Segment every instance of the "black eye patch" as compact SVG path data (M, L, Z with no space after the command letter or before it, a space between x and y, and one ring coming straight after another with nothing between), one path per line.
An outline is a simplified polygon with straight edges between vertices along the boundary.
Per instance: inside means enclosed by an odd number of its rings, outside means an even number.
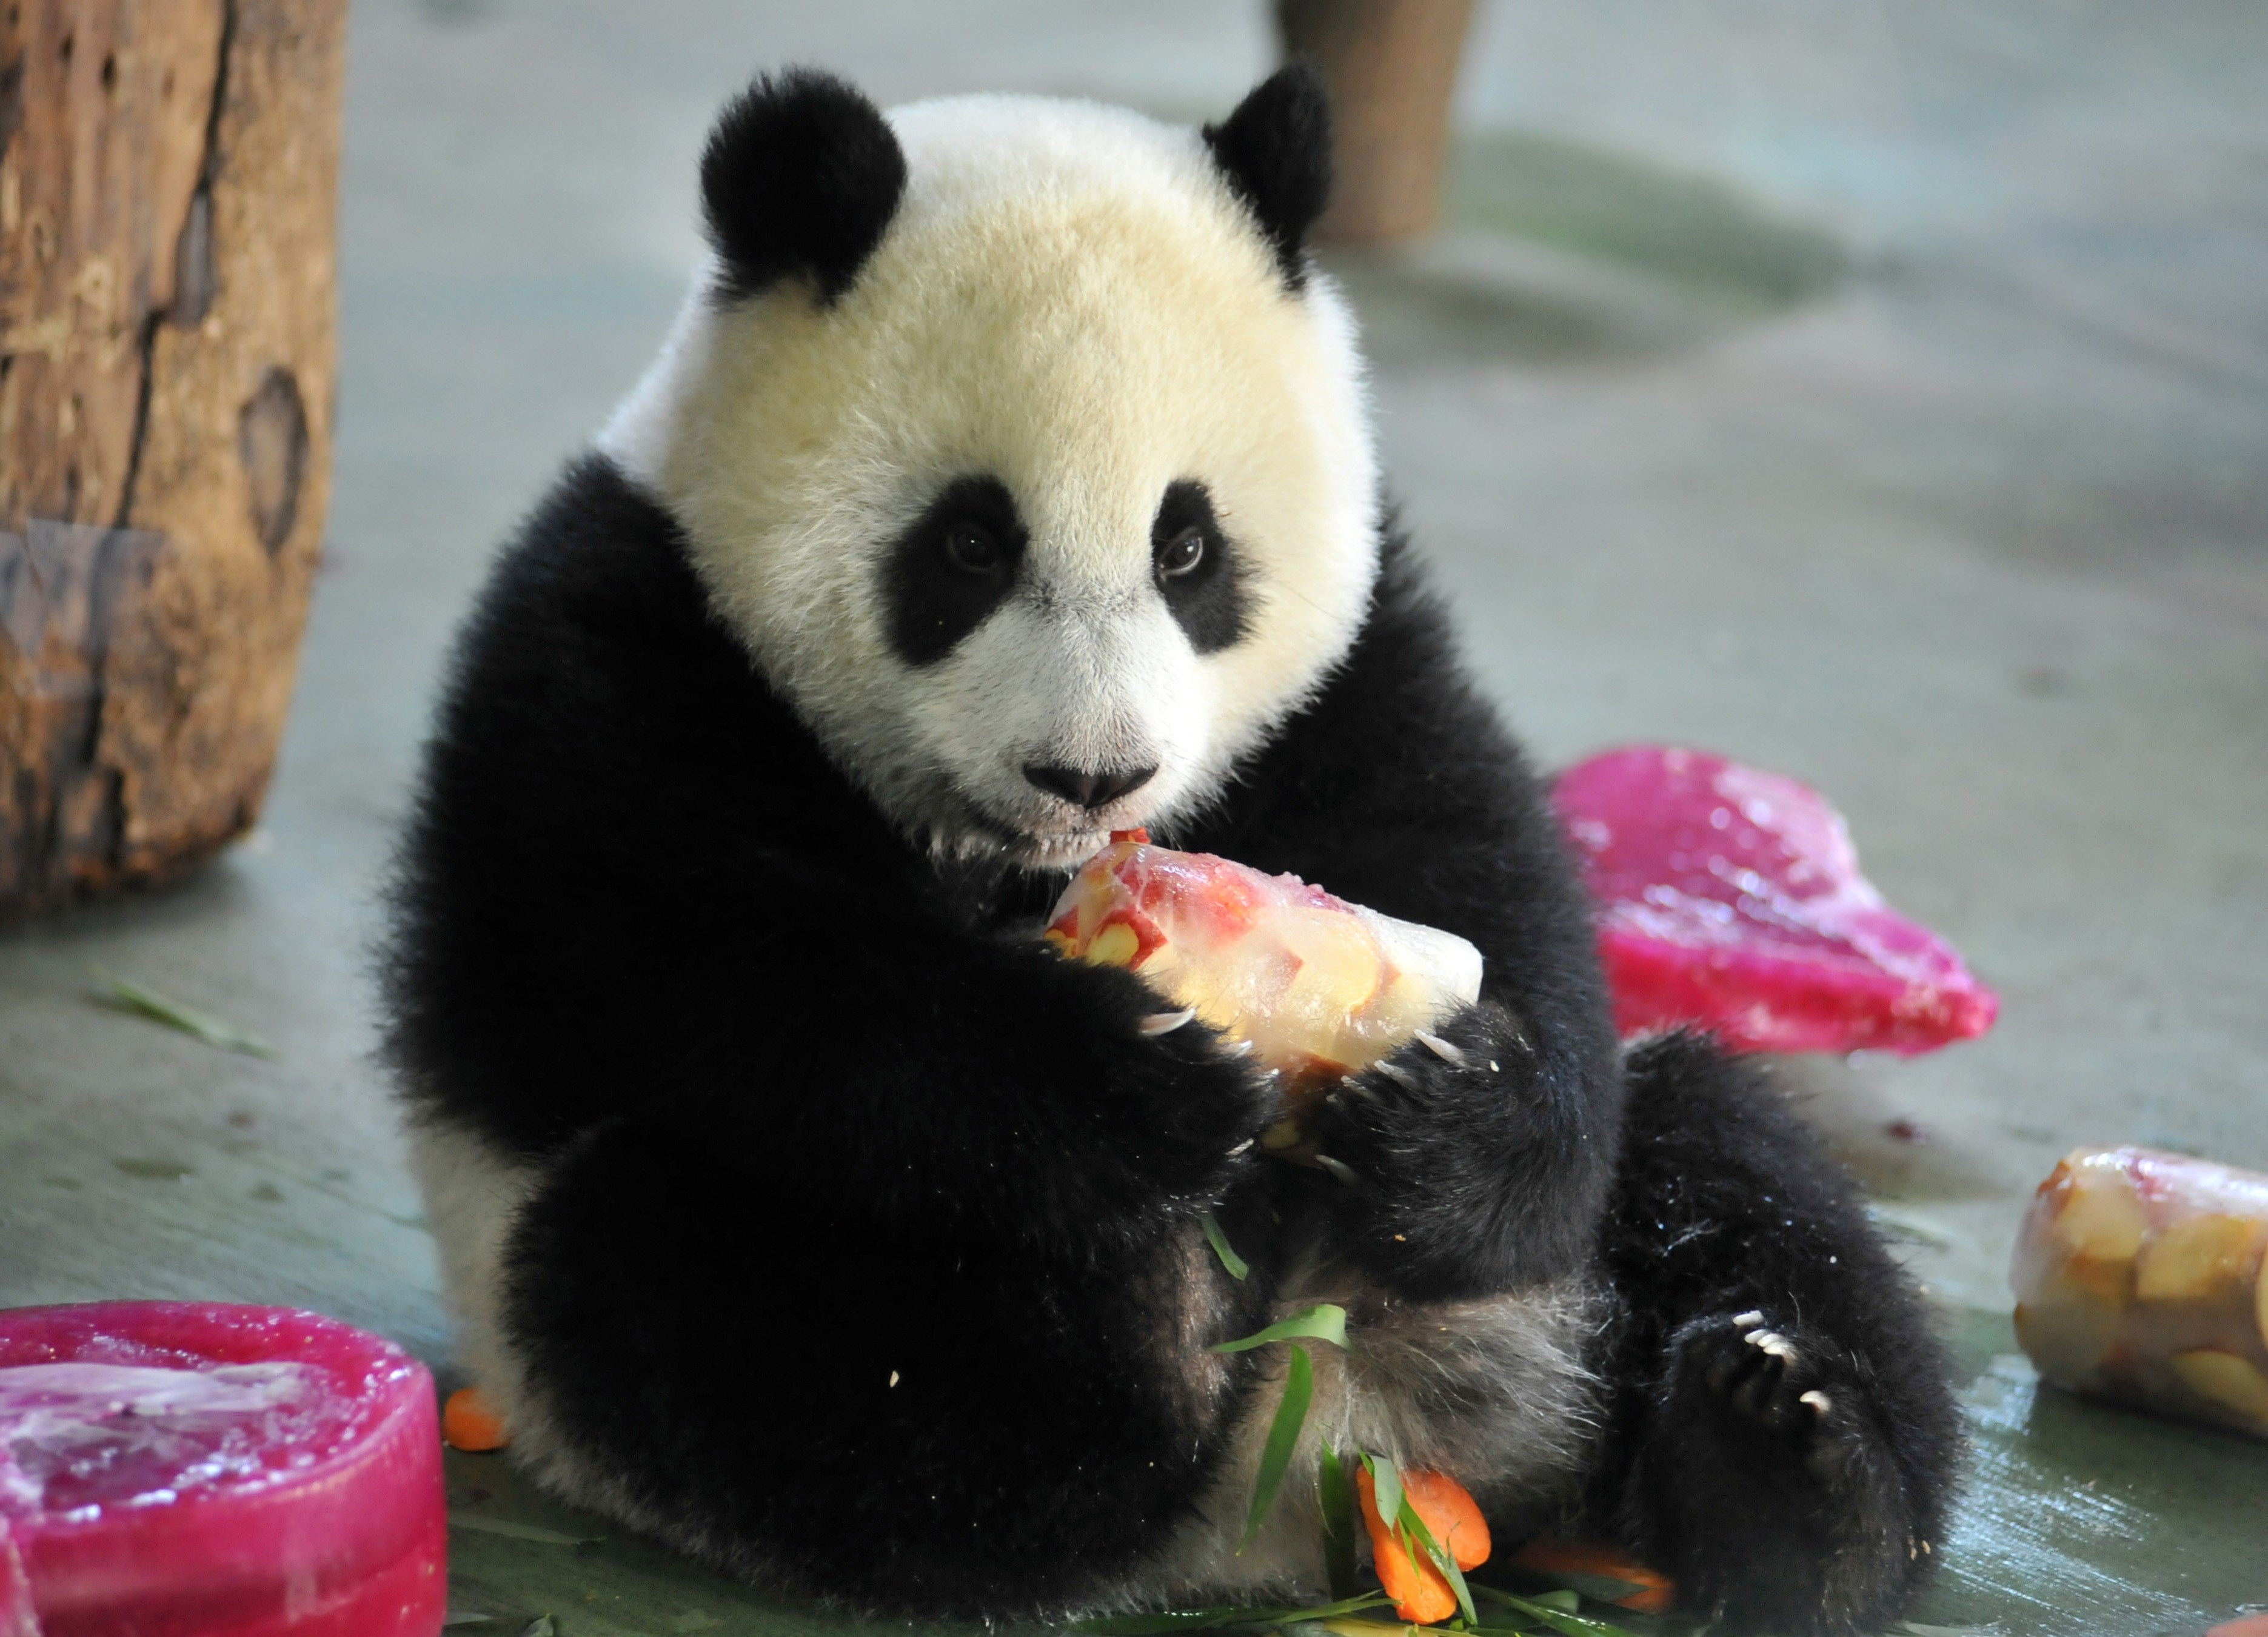
M939 662L987 619L1006 597L1015 582L1028 536L1012 497L1003 482L990 476L969 476L952 482L903 535L884 560L882 583L891 645L904 661L917 667Z
M1232 645L1247 635L1248 608L1235 553L1220 527L1206 488L1196 480L1182 479L1167 486L1151 532L1153 576L1167 607L1198 654L1211 653Z

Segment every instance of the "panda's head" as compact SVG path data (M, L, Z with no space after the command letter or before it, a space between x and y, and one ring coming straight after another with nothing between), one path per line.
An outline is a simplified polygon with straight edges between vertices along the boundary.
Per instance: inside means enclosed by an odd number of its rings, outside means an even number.
M712 256L663 354L600 441L681 524L716 608L831 754L906 830L939 849L1042 866L1075 863L1115 828L1171 824L1218 793L1234 765L1305 699L1349 647L1376 571L1374 460L1351 317L1301 246L1328 190L1327 109L1311 73L1291 69L1260 85L1226 122L1199 132L1089 103L1008 97L957 97L881 112L842 82L805 71L762 80L724 112L702 168Z

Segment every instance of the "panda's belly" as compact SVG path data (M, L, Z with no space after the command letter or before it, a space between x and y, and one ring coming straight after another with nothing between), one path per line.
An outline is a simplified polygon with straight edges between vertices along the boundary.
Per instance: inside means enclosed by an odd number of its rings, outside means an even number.
M1604 1306L1594 1286L1577 1279L1487 1299L1437 1304L1400 1302L1322 1275L1287 1280L1278 1317L1324 1300L1339 1302L1350 1313L1348 1351L1314 1343L1314 1394L1303 1436L1271 1514L1248 1549L1237 1552L1266 1435L1281 1393L1285 1347L1270 1347L1262 1357L1268 1376L1234 1432L1230 1451L1196 1512L1133 1574L1094 1588L1079 1604L1098 1610L1322 1591L1322 1526L1314 1477L1320 1440L1344 1452L1367 1450L1455 1475L1493 1515L1550 1509L1578 1484L1597 1427L1597 1382L1582 1362ZM413 1123L409 1144L441 1259L460 1361L513 1430L513 1455L562 1495L712 1557L714 1545L635 1501L612 1474L582 1456L524 1370L504 1332L506 1247L519 1211L543 1184L544 1169L514 1163L474 1132L443 1121ZM746 1550L732 1554L744 1570L760 1566Z
M1348 1351L1311 1344L1315 1391L1302 1436L1272 1511L1250 1545L1238 1553L1266 1436L1280 1398L1285 1347L1269 1348L1270 1375L1238 1427L1232 1450L1195 1515L1137 1573L1096 1593L1097 1608L1123 1608L1324 1592L1322 1530L1315 1478L1318 1446L1326 1438L1340 1453L1381 1452L1411 1468L1444 1470L1462 1481L1492 1515L1547 1515L1578 1487L1599 1427L1599 1383L1584 1361L1605 1305L1594 1284L1572 1279L1496 1297L1440 1304L1397 1302L1370 1290L1314 1281L1278 1303L1282 1317L1318 1301L1337 1301L1350 1311Z

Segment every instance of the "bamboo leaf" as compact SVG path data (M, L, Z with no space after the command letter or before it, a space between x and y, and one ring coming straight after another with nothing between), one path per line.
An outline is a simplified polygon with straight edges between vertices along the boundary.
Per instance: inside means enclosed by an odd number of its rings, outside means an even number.
M1247 1279L1249 1271L1248 1264L1235 1251L1212 1213L1209 1210L1201 1213L1199 1220L1206 1239L1226 1271L1235 1279L1241 1281Z
M1244 1351L1278 1341L1300 1338L1322 1340L1343 1349L1346 1347L1345 1310L1336 1303L1319 1303L1251 1335L1213 1346L1212 1352L1226 1353Z
M1484 1584L1475 1589L1485 1598L1519 1611L1567 1637L1636 1637L1628 1628L1610 1622L1566 1611L1537 1600Z
M1289 1358L1282 1395L1265 1441L1247 1523L1236 1552L1240 1556L1257 1533L1273 1503L1288 1468L1312 1401L1314 1388L1313 1368L1305 1346L1294 1345L1288 1348Z
M1362 1458L1373 1480L1373 1501L1381 1518L1388 1520L1398 1519L1404 1500L1403 1487L1397 1468L1390 1457L1365 1452Z
M1329 1588L1335 1598L1353 1596L1356 1581L1356 1547L1359 1502L1344 1463L1327 1442L1319 1446L1319 1498L1323 1525L1324 1556Z
M218 1018L174 1000L157 992L97 968L93 973L100 985L92 998L100 1005L152 1021L189 1035L215 1048L275 1060L280 1055L263 1040Z
M450 1527L539 1544L573 1547L600 1545L603 1537L573 1536L543 1527L452 1509L446 1516Z

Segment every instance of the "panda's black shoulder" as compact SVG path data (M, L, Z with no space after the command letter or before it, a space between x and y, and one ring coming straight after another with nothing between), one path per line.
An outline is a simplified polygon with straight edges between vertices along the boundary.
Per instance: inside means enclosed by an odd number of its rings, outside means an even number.
M609 692L640 684L668 685L674 671L723 689L725 699L746 692L747 666L732 664L729 638L711 622L681 531L666 512L605 456L592 453L571 461L501 553L458 638L435 747L445 755L457 739L479 739L504 726L522 727L583 710L629 704ZM523 685L540 682L548 689L529 693Z
M737 811L810 836L840 836L836 820L865 806L712 609L681 530L664 507L601 453L573 461L501 555L460 635L428 756L426 800L450 807L452 822L480 830L487 818L542 833L554 824L642 848L672 836L672 823L737 801Z
M660 977L662 962L693 962L762 911L770 861L789 849L815 870L854 879L897 852L875 809L848 784L713 612L676 522L610 460L594 453L572 462L501 554L458 640L392 884L392 935L387 955L390 1049L413 1093L441 1104L492 1102L575 1042L594 1051L605 1030L593 1006ZM526 1147L597 1113L561 1102L539 1110L455 1107Z

